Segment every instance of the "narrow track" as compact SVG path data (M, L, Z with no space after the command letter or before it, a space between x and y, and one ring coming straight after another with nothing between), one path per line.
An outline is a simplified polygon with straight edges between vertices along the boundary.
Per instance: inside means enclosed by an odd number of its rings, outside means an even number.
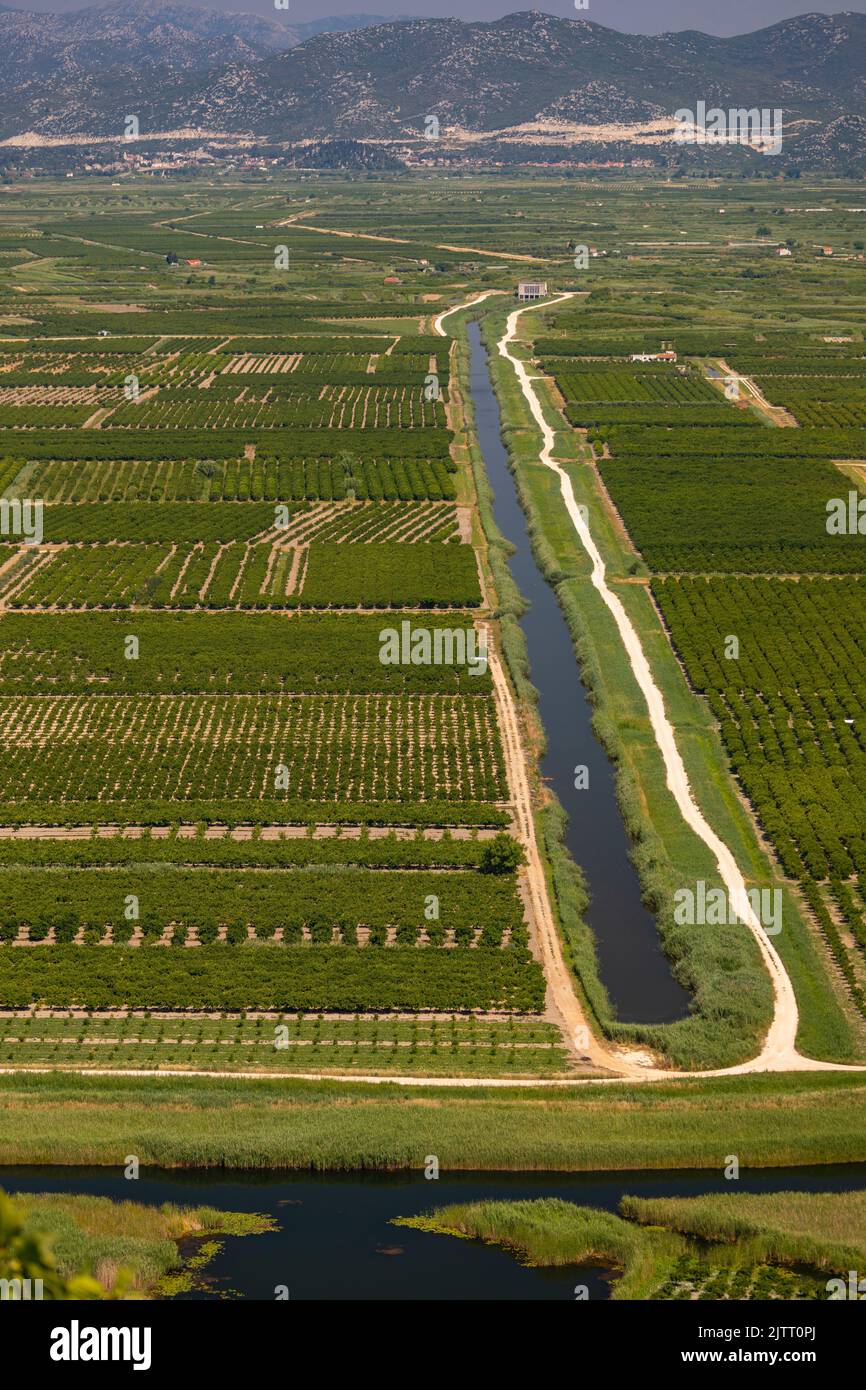
M511 364L543 441L538 461L557 475L565 507L580 541L592 562L591 580L612 615L647 707L653 732L665 765L666 781L686 824L711 850L737 916L752 930L773 984L774 1016L760 1053L748 1062L719 1072L698 1073L702 1075L728 1075L762 1071L827 1070L866 1070L859 1066L823 1062L803 1057L797 1050L798 1010L793 984L776 949L751 906L742 873L730 849L711 828L695 800L664 702L638 635L618 595L607 585L605 564L593 538L584 512L578 507L571 479L565 469L553 458L554 432L545 419L543 408L526 365L508 349L516 339L519 317L533 306L524 306L509 314L505 332L497 345L499 354ZM568 292L544 303L545 309L573 297ZM656 1074L670 1078L670 1071Z

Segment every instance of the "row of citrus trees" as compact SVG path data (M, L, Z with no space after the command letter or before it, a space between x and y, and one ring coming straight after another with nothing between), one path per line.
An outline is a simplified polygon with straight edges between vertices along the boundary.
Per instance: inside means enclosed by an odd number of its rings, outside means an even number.
M95 1009L118 1007L240 1011L248 1009L335 1010L350 1012L506 1010L533 1013L543 1011L545 988L542 969L527 950L437 949L398 946L383 950L332 947L282 948L266 945L239 950L217 944L189 950L112 948L68 945L39 948L0 947L0 993L6 1007L24 1008L32 1004Z

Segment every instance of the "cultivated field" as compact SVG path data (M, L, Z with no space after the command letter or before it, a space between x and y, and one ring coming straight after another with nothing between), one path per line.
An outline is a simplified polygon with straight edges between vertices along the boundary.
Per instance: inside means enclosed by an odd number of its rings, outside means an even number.
M331 257L315 234L284 229L285 195L268 212L269 236L244 239L262 219L250 186L241 216L218 194L167 188L165 199L94 199L83 184L79 215L69 217L69 189L0 217L0 235L38 241L58 282L32 297L10 266L0 272L10 309L0 324L0 489L6 509L0 542L0 876L6 875L0 939L0 1050L4 1063L391 1073L565 1075L576 1059L546 1003L489 660L485 640L498 641L472 474L454 446L450 339L433 332L422 258L413 258L407 283L384 287L380 258ZM291 242L293 272L275 269L274 242ZM39 502L39 537L25 529L33 503Z
M563 459L662 688L699 799L751 883L781 886L787 923L778 949L796 989L803 1051L845 1062L863 1056L866 977L862 597L866 539L857 525L828 529L828 510L863 491L866 407L858 203L851 186L592 178L429 179L359 183L327 175L217 190L183 180L25 189L0 215L0 489L5 509L0 544L0 1007L6 1005L6 1060L111 1058L107 1065L229 1066L547 1077L573 1072L583 1054L552 995L551 961L595 1029L639 1054L697 1067L747 1060L758 1052L773 1011L767 971L745 930L723 939L676 928L670 910L674 886L716 870L677 818L624 656L587 590L588 561L537 466L539 443L507 362L495 367L507 438L545 573L556 586L597 703L645 896L693 1009L680 1023L640 1029L610 1010L581 918L582 887L561 857L556 807L534 772L539 733L523 668L517 611L467 421L461 320L435 317L483 292L488 342L500 333L519 263L572 298L521 320L518 354L531 359ZM525 863L535 812L544 861ZM597 255L581 270L573 254L584 239ZM276 245L288 245L290 270L276 268ZM472 663L483 635L491 657Z

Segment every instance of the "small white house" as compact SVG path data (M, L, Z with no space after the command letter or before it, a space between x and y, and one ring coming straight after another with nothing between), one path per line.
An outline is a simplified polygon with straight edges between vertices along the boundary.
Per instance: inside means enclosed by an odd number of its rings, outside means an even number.
M548 285L546 281L526 281L524 282L519 282L516 293L516 298L520 301L525 301L536 300L545 297L548 293Z

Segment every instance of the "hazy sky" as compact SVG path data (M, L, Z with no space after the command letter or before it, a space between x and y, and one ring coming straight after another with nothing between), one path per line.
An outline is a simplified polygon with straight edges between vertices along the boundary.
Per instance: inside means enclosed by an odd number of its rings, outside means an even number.
M492 19L517 10L535 8L565 17L580 15L607 26L629 32L657 33L669 30L698 29L710 33L724 35L747 32L801 13L866 12L866 0L843 0L836 4L809 4L807 0L699 0L590 0L588 9L576 12L573 0L549 0L545 3L503 3L499 0L411 0L309 0L291 0L288 15L282 10L278 17L305 22L326 15L364 12L386 15L452 16L467 19ZM274 14L273 0L189 0L196 3L223 10ZM86 0L17 0L15 8L45 11L68 11L86 8Z

